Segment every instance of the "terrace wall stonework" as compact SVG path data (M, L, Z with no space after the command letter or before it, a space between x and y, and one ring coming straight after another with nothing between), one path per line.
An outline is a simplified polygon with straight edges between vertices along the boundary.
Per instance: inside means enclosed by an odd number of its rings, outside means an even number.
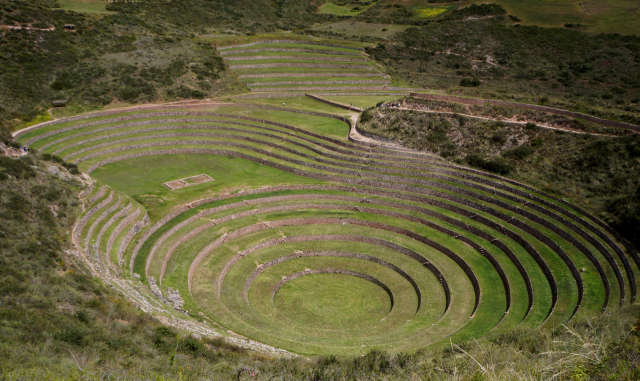
M387 84L391 82L388 80L334 80L330 81L291 81L269 82L264 82L250 83L246 86L253 87L269 86L278 85L307 85L330 84Z
M320 68L343 69L351 69L374 70L378 69L374 66L366 65L352 65L330 64L297 63L267 63L265 64L239 64L229 65L229 69L243 69L266 68L277 68L288 67L311 68Z
M305 44L341 48L353 50L363 50L362 48L348 47L348 46L333 44L302 40L265 40L263 41L258 41L250 43L220 47L217 47L217 50L220 51L237 48L248 47L261 44L291 43L298 44Z
M250 78L277 78L300 77L379 77L390 78L389 76L383 73L339 73L338 75L335 73L314 72L302 73L296 72L298 73L267 73L245 74L241 74L237 77L241 79Z
M336 55L361 56L361 53L357 53L326 50L315 49L293 48L258 48L256 49L245 49L230 51L221 51L219 54L224 57L233 54L251 53L264 52L291 52L314 53Z
M361 57L357 58L341 57L334 57L312 56L235 56L225 58L229 61L239 61L262 60L299 60L322 61L345 62L368 62L367 58Z

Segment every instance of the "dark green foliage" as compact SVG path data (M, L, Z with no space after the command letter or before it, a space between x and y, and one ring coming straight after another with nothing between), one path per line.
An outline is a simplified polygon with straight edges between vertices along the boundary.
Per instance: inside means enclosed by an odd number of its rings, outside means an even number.
M467 78L463 78L460 82L460 86L465 87L477 87L481 85L481 81L479 79L475 78L471 79Z
M86 345L88 341L85 333L75 326L71 326L64 329L57 333L54 337L58 340L77 346L82 346Z
M472 17L484 17L489 16L504 15L508 13L501 5L495 4L488 4L484 3L482 4L473 4L467 7L461 9L455 10L449 13L442 18L445 20L461 20Z
M521 160L529 156L534 152L531 146L526 145L522 145L515 148L504 151L503 151L502 155L507 158L511 158L519 160Z
M485 159L481 155L473 154L466 157L465 161L468 165L502 175L509 175L513 171L514 167L502 158Z

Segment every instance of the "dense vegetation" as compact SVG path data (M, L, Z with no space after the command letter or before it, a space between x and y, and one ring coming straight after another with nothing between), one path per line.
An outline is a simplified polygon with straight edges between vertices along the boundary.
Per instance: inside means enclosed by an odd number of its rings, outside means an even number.
M519 98L532 103L555 104L611 118L625 119L638 124L637 117L629 113L637 113L640 100L634 90L640 87L640 40L637 36L601 35L586 37L582 31L514 25L494 19L471 22L440 22L417 28L410 28L396 35L393 40L366 51L377 60L383 62L391 75L400 77L414 87L440 88L459 93L501 98Z

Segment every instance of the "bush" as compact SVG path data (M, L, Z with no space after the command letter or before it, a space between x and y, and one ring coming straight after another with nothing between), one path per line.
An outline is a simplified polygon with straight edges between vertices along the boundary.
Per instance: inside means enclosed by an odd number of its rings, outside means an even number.
M477 87L481 85L481 81L479 79L475 78L471 79L467 78L463 78L460 83L460 86L465 87Z
M79 346L83 346L87 344L86 334L74 326L70 327L66 328L55 335L55 339L74 345Z
M506 142L507 138L507 132L504 130L499 130L492 135L490 139L492 143L497 144L503 144Z
M34 169L30 167L29 163L24 158L16 159L0 156L0 169L4 169L4 171L0 172L0 175L4 175L0 180L6 179L8 175L21 179L26 179L37 176Z
M477 154L468 155L465 159L465 161L468 165L485 170L497 173L501 175L508 175L512 172L514 168L508 162L501 158L497 158L489 160L485 159L481 156Z

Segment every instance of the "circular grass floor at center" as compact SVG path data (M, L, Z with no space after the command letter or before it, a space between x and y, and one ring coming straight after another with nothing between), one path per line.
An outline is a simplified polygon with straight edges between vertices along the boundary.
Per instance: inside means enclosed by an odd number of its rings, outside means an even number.
M286 283L277 293L275 299L275 304L279 311L288 318L302 325L308 325L316 328L334 330L352 329L377 322L384 318L391 310L391 300L383 288L367 280L353 276L338 274L312 274L295 279Z

